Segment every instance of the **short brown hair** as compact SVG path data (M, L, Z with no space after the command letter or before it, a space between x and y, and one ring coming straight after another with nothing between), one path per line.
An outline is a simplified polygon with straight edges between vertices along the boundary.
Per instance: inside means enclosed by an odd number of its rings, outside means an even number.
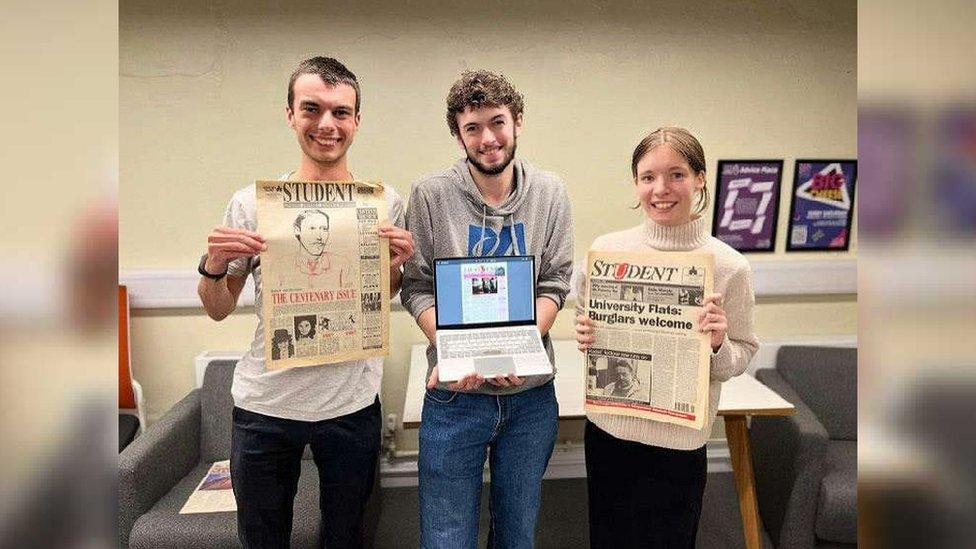
M352 87L356 93L355 112L359 114L361 103L361 93L357 78L344 64L334 58L317 56L302 61L291 75L288 86L287 98L289 110L293 107L294 95L294 83L302 74L314 74L319 76L325 84L333 87L343 83Z
M468 107L475 108L504 106L508 108L513 118L517 119L523 112L524 108L523 97L503 75L484 70L464 71L461 76L452 86L447 97L447 123L452 135L459 136L459 129L456 116L465 111Z
M647 153L661 145L666 144L685 159L696 176L706 171L706 161L702 145L689 131L681 127L665 126L655 130L642 139L633 152L632 161L632 174L636 181L638 163ZM707 185L702 187L697 203L695 213L700 215L710 206Z

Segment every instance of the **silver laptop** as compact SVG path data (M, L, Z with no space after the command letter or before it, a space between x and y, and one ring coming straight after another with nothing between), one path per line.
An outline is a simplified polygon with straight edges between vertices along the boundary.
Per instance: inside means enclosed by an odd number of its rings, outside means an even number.
M440 381L456 381L474 371L487 378L507 376L510 372L520 376L551 374L553 370L543 346L536 322L534 256L436 258L434 266L435 305L437 328L436 344Z

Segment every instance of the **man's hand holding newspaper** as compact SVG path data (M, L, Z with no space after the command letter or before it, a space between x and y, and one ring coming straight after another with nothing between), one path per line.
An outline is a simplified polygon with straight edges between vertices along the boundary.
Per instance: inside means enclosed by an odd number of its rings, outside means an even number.
M208 273L217 275L226 271L230 262L236 259L254 256L267 249L265 239L258 233L244 229L222 226L217 226L208 236L207 259L204 268Z

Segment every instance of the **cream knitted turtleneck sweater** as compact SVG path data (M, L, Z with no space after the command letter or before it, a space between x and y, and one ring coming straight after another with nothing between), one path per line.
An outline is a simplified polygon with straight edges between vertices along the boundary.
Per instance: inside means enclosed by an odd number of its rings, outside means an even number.
M606 251L688 251L711 253L715 259L714 291L723 296L722 305L726 312L728 326L725 339L718 351L711 355L708 417L703 429L699 430L640 418L589 412L587 418L601 429L618 438L666 448L689 450L701 447L709 438L716 415L722 382L744 372L759 344L753 330L753 313L754 297L749 263L741 254L706 232L704 217L699 217L689 223L675 227L662 226L650 220L634 228L599 236L590 249ZM577 295L584 296L585 276L579 276ZM583 314L582 297L577 304L577 314Z

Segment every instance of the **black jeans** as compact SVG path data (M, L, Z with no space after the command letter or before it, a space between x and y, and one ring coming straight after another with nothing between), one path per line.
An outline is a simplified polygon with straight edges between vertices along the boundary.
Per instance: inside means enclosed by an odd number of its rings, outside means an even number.
M589 509L590 543L592 549L651 548L694 549L706 480L707 466L705 447L688 451L663 448L615 438L587 420L585 430L585 451Z
M301 469L301 462L306 444L310 445L320 478L320 507L323 528L320 545L330 549L361 548L363 543L363 512L373 487L381 437L381 417L379 399L371 405L346 416L315 422L296 421L263 415L235 407L233 411L233 425L231 466L233 489L237 505L238 533L243 546L248 549L289 548L293 519L293 505Z

